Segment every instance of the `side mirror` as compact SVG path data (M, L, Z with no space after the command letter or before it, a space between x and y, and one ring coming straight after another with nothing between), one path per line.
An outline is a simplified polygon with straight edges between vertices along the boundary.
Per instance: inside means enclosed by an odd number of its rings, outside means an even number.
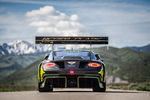
M45 60L47 60L49 56L49 54L46 54L44 57Z
M100 60L100 55L99 54L95 54L96 59L99 60Z

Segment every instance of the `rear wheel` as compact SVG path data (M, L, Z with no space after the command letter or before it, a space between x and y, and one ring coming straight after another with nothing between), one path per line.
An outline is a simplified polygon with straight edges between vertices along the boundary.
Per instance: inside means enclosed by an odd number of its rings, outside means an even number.
M105 92L106 90L106 83L103 83L103 88L100 88L99 85L97 85L94 87L93 88L93 92Z
M39 86L41 86L41 82L39 82L38 85L38 91L41 92L52 92L53 90L53 88L48 85L46 85L42 88Z

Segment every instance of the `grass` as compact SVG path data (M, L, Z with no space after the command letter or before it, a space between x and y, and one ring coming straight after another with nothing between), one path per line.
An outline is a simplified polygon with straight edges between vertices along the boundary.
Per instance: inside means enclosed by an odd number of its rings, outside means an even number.
M144 82L140 83L136 83L122 84L108 84L107 87L111 89L119 89L128 90L132 90L145 91L150 91L150 82Z
M21 91L32 91L37 90L37 86L35 85L0 85L0 92L8 92Z

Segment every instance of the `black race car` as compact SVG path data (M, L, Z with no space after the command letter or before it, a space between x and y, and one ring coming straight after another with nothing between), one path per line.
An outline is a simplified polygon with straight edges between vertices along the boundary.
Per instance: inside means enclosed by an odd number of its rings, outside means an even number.
M53 50L47 55L46 55L44 60L39 64L38 69L38 88L39 92L44 92L53 91L53 88L91 88L94 90L92 91L101 92L105 92L106 88L105 75L105 65L102 60L101 60L99 55L91 51L53 51ZM64 44L68 43L65 41L69 41L70 39L67 39L63 37L63 39L59 40L61 38L53 38L47 39L49 38L44 39L42 38L43 41L41 41L41 36L39 40L39 38L36 38L36 43L45 43L43 44L49 43L47 44L51 43L60 44L60 43ZM80 43L84 44L88 42L89 40L91 44L92 43L101 43L105 41L99 42L101 41L97 41L96 42L97 38L91 41L88 39L88 41L82 41L82 39L79 39L80 41L77 39L71 38L72 41L73 40L75 40L71 43ZM84 36L84 40L86 40L86 39ZM58 40L60 41L56 41L56 40Z

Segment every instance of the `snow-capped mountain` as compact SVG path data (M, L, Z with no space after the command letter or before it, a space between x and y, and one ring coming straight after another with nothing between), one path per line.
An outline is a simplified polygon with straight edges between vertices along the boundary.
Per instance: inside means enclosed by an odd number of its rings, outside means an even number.
M14 53L17 54L15 53L20 54L22 54L35 53L34 46L30 43L26 41L16 40L18 41L11 42L13 43L8 43L8 46L12 47L8 49L7 49L9 53L10 54Z
M39 52L37 53L42 52L46 52L51 50L51 45L38 45L34 46L34 45L26 41L17 40L15 41L10 43L6 43L0 44L0 56L6 55L17 54L17 55L24 54L36 53Z

